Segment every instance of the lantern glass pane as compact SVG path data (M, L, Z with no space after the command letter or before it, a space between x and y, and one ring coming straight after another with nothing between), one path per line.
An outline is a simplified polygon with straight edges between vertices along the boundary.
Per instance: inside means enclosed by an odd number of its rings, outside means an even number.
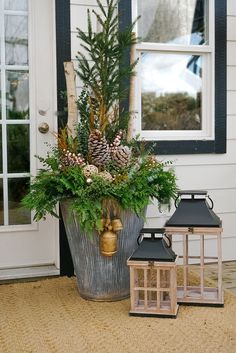
M148 304L148 309L155 310L157 309L157 291L149 291L147 292Z
M135 287L144 287L144 270L139 268L135 269Z
M207 257L213 257L216 259L205 259L204 263L210 263L212 264L210 265L211 267L213 262L217 262L218 256L218 251L217 246L207 246L208 242L209 241L214 242L216 245L217 243L218 236L214 234L212 235L204 235L204 240L205 244L204 249L204 256Z
M185 275L185 276L187 279L187 284L189 288L190 291L193 289L191 288L200 287L201 283L201 277L200 266L198 265L191 265L188 269L188 274Z
M170 271L169 269L167 270L160 270L160 287L163 288L169 288L170 286Z
M144 309L144 296L145 298L144 290L139 290L135 291L135 306L139 308Z
M157 286L157 270L154 268L149 268L151 269L147 270L147 287L150 288L156 288Z
M204 267L204 287L213 288L213 287L215 288L218 281L218 268L217 264L210 264ZM227 273L225 270L224 272L226 276L227 280L227 283L231 283L232 274L231 270ZM209 278L211 279L209 282Z
M199 264L200 262L200 255L201 250L200 241L201 236L199 235L194 235L194 240L193 242L191 241L192 237L190 236L188 236L188 263L191 264Z
M170 296L169 292L165 291L164 291L160 293L161 297L161 301L160 306L161 309L170 309L171 304L170 300Z
M181 265L177 266L177 280L178 286L181 286L181 288L184 284L184 272L183 267L184 266Z

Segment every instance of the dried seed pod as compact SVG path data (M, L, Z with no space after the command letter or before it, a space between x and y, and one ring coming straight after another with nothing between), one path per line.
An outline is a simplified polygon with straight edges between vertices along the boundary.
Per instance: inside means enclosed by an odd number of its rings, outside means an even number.
M98 168L94 165L87 165L82 169L83 171L83 173L85 177L89 177L93 175L98 174Z
M105 180L109 182L112 182L113 181L113 177L112 176L109 172L106 171L100 172L97 174Z

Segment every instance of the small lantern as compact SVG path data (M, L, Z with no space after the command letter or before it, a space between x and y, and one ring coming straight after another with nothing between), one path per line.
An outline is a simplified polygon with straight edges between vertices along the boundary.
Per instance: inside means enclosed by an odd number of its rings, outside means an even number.
M182 251L178 251L179 259L183 261L177 266L182 268L183 276L181 283L178 283L177 292L177 301L180 303L204 305L223 306L222 273L222 244L221 234L222 232L221 221L217 215L213 212L213 202L208 195L206 191L181 191L178 195L179 203L173 215L165 224L165 233L174 240L179 234L182 244ZM205 277L205 271L206 267L210 262L215 263L215 270L214 277L218 280L216 285L210 285ZM199 278L196 283L191 283L192 279L189 273L193 267L199 272ZM213 239L215 243L213 247L207 249L207 239ZM190 244L190 240L194 240L194 245ZM215 248L217 253L212 253ZM207 203L207 197L211 204ZM197 254L191 252L197 250Z
M178 309L176 294L177 287L176 278L176 255L167 243L163 235L164 231L163 229L143 229L139 235L143 237L142 242L138 241L139 246L134 252L128 260L127 263L130 268L130 292L131 306L130 315L143 316L172 317L176 317ZM144 237L143 234L149 234L149 236Z

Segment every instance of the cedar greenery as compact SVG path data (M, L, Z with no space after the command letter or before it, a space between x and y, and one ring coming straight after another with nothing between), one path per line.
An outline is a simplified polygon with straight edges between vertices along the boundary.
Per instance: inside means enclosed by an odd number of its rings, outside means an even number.
M104 205L108 199L116 201L120 208L126 210L131 210L141 215L143 211L150 202L150 199L157 199L161 202L175 197L176 191L176 178L172 169L166 170L166 164L155 162L152 156L146 155L142 157L138 164L134 164L130 166L129 171L125 170L118 172L114 172L114 181L111 183L98 175L92 176L92 183L88 184L81 168L77 166L71 166L60 170L60 158L56 151L54 154L49 153L45 159L39 158L44 164L45 168L39 172L31 186L31 191L24 199L25 206L35 210L34 220L38 221L46 216L47 212L57 217L57 212L56 207L58 202L66 198L74 198L73 207L75 212L79 215L81 226L84 230L89 232L100 227L100 221L103 215Z
M144 144L139 142L134 139L128 143L126 137L127 120L129 113L119 110L118 103L127 96L127 90L123 85L134 73L135 64L121 65L125 53L138 39L132 34L134 23L124 31L119 31L119 18L116 13L117 1L113 0L107 0L107 9L97 0L102 16L93 11L102 30L95 34L91 24L91 15L88 10L88 29L87 34L78 29L78 35L87 53L86 57L82 53L78 53L78 75L83 84L83 89L78 101L78 107L80 114L76 138L70 137L66 128L61 130L57 135L58 144L50 150L45 158L39 157L43 167L32 181L30 191L23 201L25 206L35 211L34 219L38 221L48 214L58 217L57 212L57 203L66 199L73 199L72 206L79 218L82 229L88 232L101 229L101 218L105 216L118 215L120 210L131 210L141 216L152 199L156 199L160 202L165 202L176 196L176 177L168 162L164 164L144 148Z

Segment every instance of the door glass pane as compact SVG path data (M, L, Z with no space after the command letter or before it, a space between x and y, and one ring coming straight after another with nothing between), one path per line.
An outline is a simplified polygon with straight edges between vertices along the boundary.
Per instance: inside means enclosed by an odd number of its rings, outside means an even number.
M3 199L3 179L0 179L0 225L3 225L4 223L4 214Z
M15 71L6 71L6 90L7 112L7 119L29 119L29 76L28 72L24 71Z
M7 130L7 142L8 144L7 149L8 155L7 153L8 163L8 173L12 173L29 172L30 170L30 165L29 142L29 125L18 125L12 124L14 125L8 125Z
M5 10L11 10L18 11L16 10L23 11L27 11L28 7L28 0L5 0L4 2L4 6Z
M208 9L208 0L137 0L138 8L138 13L141 17L138 23L138 34L144 42L167 43L199 45L206 44L208 43Z
M196 55L174 54L164 53L166 54L149 53L142 53L141 60L141 80L142 102L142 130L201 130L202 110L202 57Z
M6 60L6 64L11 65L28 65L28 17L20 15L5 15L5 40Z
M24 208L21 203L22 198L25 196L28 190L29 184L29 178L10 178L8 181L8 185L9 205L9 224L11 225L16 224L14 225L21 224L30 224L31 222L31 212L27 209Z
M0 48L4 50L5 55L1 55L0 95L0 114L3 124L0 125L0 172L1 176L0 183L0 224L5 226L16 224L31 224L31 212L23 208L20 202L26 192L29 181L30 165L30 146L29 103L29 83L28 60L28 0L0 0L4 6L4 11L0 12L0 23L4 24L0 28ZM27 120L26 123L21 120Z
M0 173L4 172L3 171L2 166L2 127L0 124Z
M0 121L2 118L2 95L1 80L1 69L0 71Z

